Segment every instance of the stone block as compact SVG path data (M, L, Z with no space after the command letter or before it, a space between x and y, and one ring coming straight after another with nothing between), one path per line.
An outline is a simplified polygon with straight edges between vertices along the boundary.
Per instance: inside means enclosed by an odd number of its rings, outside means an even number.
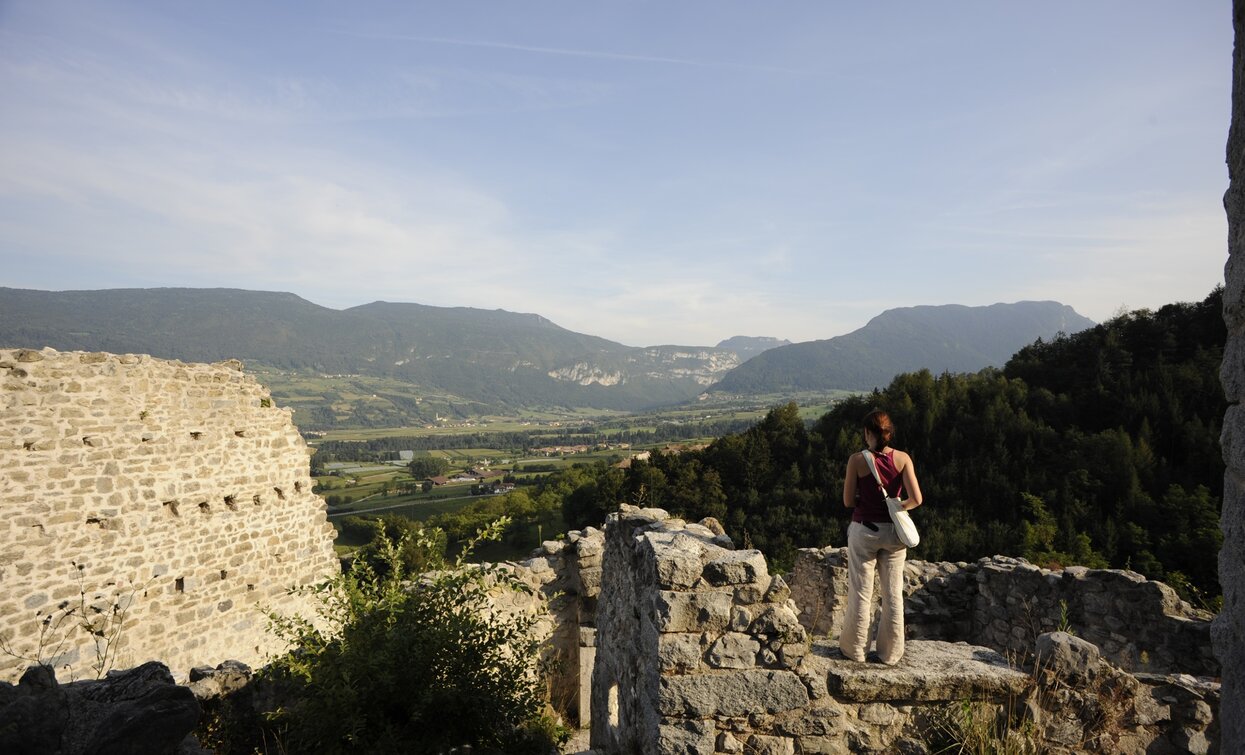
M652 749L644 747L644 751L675 755L714 755L717 741L716 731L711 722L701 721L688 721L663 724L658 727L657 740Z
M751 634L758 634L789 639L804 639L804 631L795 613L788 607L784 605L768 607L754 619L748 630Z
M760 643L750 635L734 632L728 632L717 639L710 648L706 657L707 664L713 668L726 669L745 669L754 667L756 663L756 657L761 648Z
M723 593L704 592L700 593L687 593L667 591L659 591L656 597L655 603L657 628L662 632L683 632L720 631L726 628L730 620L732 603L731 595Z
M791 590L783 578L779 575L774 575L771 579L763 598L765 602L783 604L785 604L792 596Z
M718 752L727 755L743 755L744 751L744 744L729 732L722 731L718 735L716 746Z
M658 637L658 666L662 672L672 672L685 673L693 671L699 668L701 664L702 649L700 643L700 634L663 634Z
M655 556L655 567L659 588L670 590L685 590L691 587L700 579L702 569L701 552L702 546L689 538L677 538L669 547L661 548Z
M714 554L704 566L704 578L709 584L717 586L730 585L741 585L759 582L768 577L768 569L763 555L757 550L747 550L743 551L722 551Z
M908 641L904 658L895 666L856 663L849 661L830 661L827 670L827 689L837 700L861 703L898 700L950 702L963 699L997 699L1021 694L1029 684L1030 675L1011 667L1002 655L988 648L930 640Z
M700 718L747 716L757 711L776 713L804 707L809 703L809 695L802 681L794 672L756 669L662 677L659 684L658 710L664 716Z
M795 741L790 738L754 734L747 739L747 752L751 755L795 755Z

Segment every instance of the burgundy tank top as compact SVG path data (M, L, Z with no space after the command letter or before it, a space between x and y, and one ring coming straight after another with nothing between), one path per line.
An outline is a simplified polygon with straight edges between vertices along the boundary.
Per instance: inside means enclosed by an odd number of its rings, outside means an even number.
M891 519L883 497L876 481L865 465L866 474L857 479L857 504L853 510L852 521L861 522L890 523ZM893 450L882 454L873 454L875 465L889 496L902 498L902 476L894 467Z

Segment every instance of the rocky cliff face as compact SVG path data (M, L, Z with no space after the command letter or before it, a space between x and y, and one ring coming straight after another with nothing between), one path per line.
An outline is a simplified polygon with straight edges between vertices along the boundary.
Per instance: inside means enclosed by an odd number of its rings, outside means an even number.
M1220 583L1224 590L1224 606L1214 625L1215 650L1223 666L1224 723L1222 752L1245 752L1245 670L1245 408L1240 405L1245 396L1245 48L1245 0L1233 0L1233 15L1236 43L1233 58L1232 118L1227 147L1230 186L1224 197L1229 229L1228 238L1229 258L1225 270L1224 317L1228 332L1221 375L1226 397L1231 405L1225 417L1221 440L1226 466L1221 522L1224 540L1219 556Z

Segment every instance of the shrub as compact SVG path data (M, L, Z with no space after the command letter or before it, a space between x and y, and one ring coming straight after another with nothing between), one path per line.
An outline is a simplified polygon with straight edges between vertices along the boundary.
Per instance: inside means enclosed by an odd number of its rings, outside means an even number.
M402 554L407 542L382 539L378 553L387 566L383 574L364 559L357 559L349 572L311 590L318 602L320 628L305 617L270 615L274 631L292 647L262 673L291 691L290 702L269 715L267 742L275 736L284 751L325 753L368 752L434 753L469 744L478 752L545 753L553 751L558 728L542 716L544 688L536 668L538 644L533 635L534 616L490 613L490 589L527 589L512 574L496 567L466 565L464 552L451 568L423 577L414 584L406 582ZM508 522L502 519L479 533L474 541L497 538ZM420 534L416 546L431 551L441 545Z

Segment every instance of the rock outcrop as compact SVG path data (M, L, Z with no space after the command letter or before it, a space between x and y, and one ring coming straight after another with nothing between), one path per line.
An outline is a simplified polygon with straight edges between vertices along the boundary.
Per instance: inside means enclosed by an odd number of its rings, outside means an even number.
M1230 185L1224 197L1228 226L1228 259L1225 270L1224 317L1228 333L1221 373L1221 380L1230 406L1224 419L1221 441L1226 466L1221 521L1224 540L1219 555L1220 582L1224 591L1224 605L1214 627L1214 645L1222 667L1224 705L1223 752L1245 752L1245 408L1240 404L1245 398L1245 0L1233 0L1233 22L1236 42L1233 55L1232 117L1227 146L1227 161Z
M159 755L195 750L193 739L186 741L199 720L200 706L190 689L176 684L167 667L156 661L121 672L115 672L104 679L58 685L52 668L45 666L30 666L16 686L0 681L0 752L37 755L93 755L101 753Z

